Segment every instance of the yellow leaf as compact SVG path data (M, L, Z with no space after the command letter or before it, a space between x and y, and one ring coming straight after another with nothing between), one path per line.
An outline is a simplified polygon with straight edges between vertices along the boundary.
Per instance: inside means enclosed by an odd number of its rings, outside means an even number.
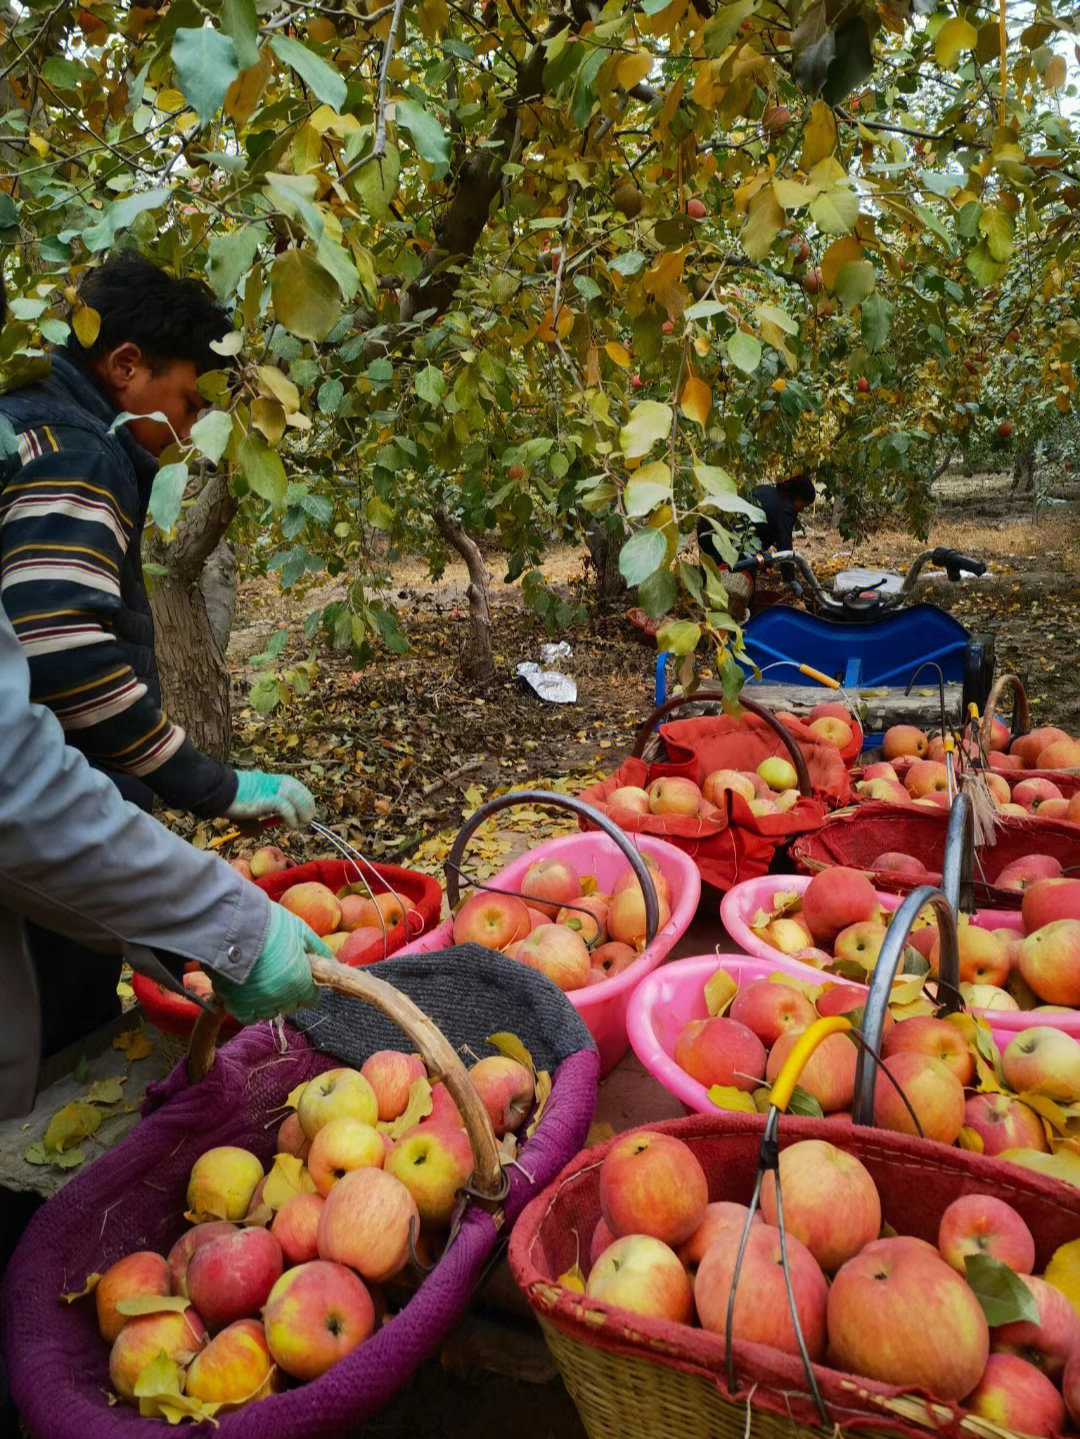
M712 1085L708 1091L708 1098L716 1107L723 1110L750 1113L758 1113L758 1108L753 1095L734 1086Z
M301 1193L314 1192L315 1184L303 1162L295 1155L282 1153L277 1155L263 1185L262 1203L275 1212L290 1199Z
M622 345L615 342L607 342L604 347L606 353L613 362L622 368L628 368L631 362L631 357L629 353Z
M740 240L749 259L756 261L763 259L780 229L785 224L785 215L771 187L758 191L748 206L746 221L740 233Z
M115 1307L118 1313L131 1317L158 1312L182 1312L190 1306L190 1300L184 1296L174 1295L153 1295L145 1294L117 1301Z
M433 1105L430 1082L425 1078L419 1078L410 1085L408 1101L404 1112L389 1124L387 1131L391 1139L398 1139L418 1124L432 1112Z
M922 995L923 981L921 976L902 976L892 982L889 1000L890 1008L895 1005L907 1006L918 1001Z
M679 401L681 411L689 418L705 429L712 401L711 389L697 376L690 374L685 382Z
M958 1147L977 1153L984 1153L984 1142L982 1136L974 1129L968 1126L963 1126L959 1132L957 1140Z
M653 58L651 54L643 50L635 54L628 55L620 59L616 68L616 77L620 86L625 90L631 90L649 74L653 65Z
M465 790L463 798L468 806L473 809L479 808L483 802L484 796L482 791L473 783Z
M999 1159L1031 1169L1080 1188L1080 1156L1070 1152L1064 1152L1049 1154L1034 1150L1017 1148L1011 1148L1000 1153Z
M803 170L808 172L821 160L832 154L835 149L837 135L835 121L830 108L825 102L819 100L814 103L803 137L803 146L800 159L800 165Z
M719 967L704 984L704 996L708 1013L712 1017L723 1015L735 997L738 987L736 982L729 972Z
M971 23L962 17L954 17L945 23L938 33L935 44L935 54L938 65L944 69L953 69L961 51L974 49L977 39L977 31Z
M260 431L270 444L275 444L282 438L286 425L286 412L276 399L260 396L253 401L251 408L251 421L254 427Z
M1042 1095L1028 1092L1023 1092L1018 1095L1019 1100L1035 1111L1045 1120L1060 1134L1065 1134L1068 1126L1068 1119L1062 1108L1054 1101Z
M486 1036L487 1042L505 1056L511 1058L524 1065L532 1074L536 1073L534 1063L531 1055L518 1036L507 1032L499 1032Z
M1062 88L1066 79L1066 62L1063 56L1059 54L1052 58L1042 75L1043 82L1048 90L1056 91Z
M62 1152L73 1147L96 1132L100 1125L102 1116L96 1106L84 1101L77 1101L65 1106L51 1118L43 1139L44 1148L56 1152Z
M101 318L98 311L87 305L80 305L72 315L71 324L77 338L84 348L89 349L95 342L100 330Z
M584 1147L589 1148L605 1142L614 1137L614 1130L612 1125L605 1121L594 1121L589 1128L585 1141Z
M527 1136L531 1137L537 1128L541 1119L552 1090L552 1080L549 1071L542 1070L537 1072L535 1076L534 1091L535 1096L533 1113L526 1131Z
M82 1290L73 1292L61 1293L60 1298L69 1304L80 1298L88 1296L95 1290L102 1276L98 1271L89 1275Z
M276 367L264 365L256 368L260 391L265 395L278 401L287 414L299 409L299 393L295 384Z
M147 1037L143 1029L125 1031L113 1038L112 1047L124 1053L128 1062L134 1062L142 1059L154 1052L154 1045Z
M1080 1240L1073 1240L1061 1246L1055 1251L1047 1265L1044 1274L1045 1280L1061 1292L1078 1312L1080 1312Z
M579 1264L575 1263L571 1268L558 1277L557 1282L560 1286L581 1294L585 1293L585 1277Z
M88 1089L86 1097L89 1102L97 1104L111 1105L120 1102L123 1098L123 1086L127 1077L124 1073L93 1082Z
M307 1086L307 1081L305 1081L295 1087L288 1095L285 1101L285 1106L292 1110L296 1110L302 1095Z
M821 267L821 274L824 285L830 290L834 289L837 276L841 268L846 264L861 259L863 252L862 245L854 236L846 235L833 241L826 250L822 258Z

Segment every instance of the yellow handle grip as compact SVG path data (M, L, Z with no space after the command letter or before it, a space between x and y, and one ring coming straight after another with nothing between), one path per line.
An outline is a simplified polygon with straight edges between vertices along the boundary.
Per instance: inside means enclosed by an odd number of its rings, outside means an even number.
M977 704L974 702L970 702L967 709L968 717L972 722L977 723L980 717L980 713Z
M952 755L955 751L955 742L954 737L951 732L945 735L943 741L943 747L947 756Z
M800 664L798 668L799 672L814 680L826 687L835 690L840 688L840 682L818 670L806 664Z
M834 1033L843 1033L852 1030L852 1022L846 1015L834 1015L820 1018L805 1029L797 1040L774 1083L770 1095L770 1104L782 1111L786 1110L803 1069L810 1056L822 1041Z

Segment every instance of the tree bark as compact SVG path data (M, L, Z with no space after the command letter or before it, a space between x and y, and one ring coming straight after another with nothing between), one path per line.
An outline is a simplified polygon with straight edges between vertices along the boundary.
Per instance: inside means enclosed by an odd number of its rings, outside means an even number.
M1014 454L1013 463L1013 480L1012 491L1021 494L1025 494L1034 489L1034 481L1033 477L1035 453L1033 445L1028 444L1017 448Z
M231 679L224 657L224 645L215 634L200 581L208 561L219 547L237 506L222 472L212 475L188 513L175 540L166 545L152 540L146 544L146 557L164 566L167 573L154 579L149 591L155 625L157 654L165 713L184 728L197 748L219 760L227 760L231 744ZM216 604L219 632L227 644L228 633L220 627L228 608Z
M620 546L604 521L593 519L584 534L594 574L594 592L597 603L605 606L617 601L627 593L627 587L618 566L618 555Z
M491 643L491 623L488 590L491 577L477 545L445 507L439 506L435 513L435 522L440 534L465 562L469 575L467 594L470 612L469 640L462 654L462 668L466 677L474 681L487 681L494 677L494 665Z

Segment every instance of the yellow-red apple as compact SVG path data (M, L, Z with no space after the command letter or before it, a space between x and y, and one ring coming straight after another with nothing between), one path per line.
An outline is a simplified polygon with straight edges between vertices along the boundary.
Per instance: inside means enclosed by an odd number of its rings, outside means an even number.
M859 1159L825 1140L805 1140L789 1145L780 1153L779 1168L786 1231L804 1244L826 1275L832 1273L878 1236L881 1228L881 1203L873 1178ZM768 1225L778 1224L774 1174L767 1172L761 1189L761 1212Z
M99 1332L105 1341L111 1345L129 1318L116 1310L117 1302L147 1296L162 1296L170 1293L171 1280L169 1263L163 1256L153 1251L144 1250L130 1253L110 1266L101 1277L94 1292L95 1306Z
M1066 1403L1053 1382L1038 1368L1019 1356L992 1352L978 1385L964 1401L964 1408L995 1425L996 1429L1051 1439L1065 1429Z
M793 1355L799 1352L781 1260L779 1232L769 1224L753 1224L748 1234L735 1295L731 1337L737 1341L760 1343ZM703 1329L726 1337L728 1307L741 1239L740 1230L731 1227L716 1238L700 1260L694 1282L694 1300ZM825 1355L827 1285L823 1273L808 1249L790 1231L786 1238L787 1261L800 1327L810 1359L819 1362Z
M755 789L748 777L739 771L731 769L719 769L708 773L702 785L702 794L705 800L721 809L725 808L725 794L729 791L739 794L748 802L755 797Z
M926 754L928 743L926 734L919 728L909 725L897 725L889 728L883 736L882 753L885 760L891 760L904 756L922 757Z
M346 1066L328 1070L309 1081L303 1090L298 1101L297 1114L300 1125L309 1140L313 1140L320 1129L332 1119L349 1116L372 1126L378 1121L378 1104L374 1091L366 1078L357 1070Z
M770 980L755 980L739 988L728 1012L729 1018L744 1025L754 1033L766 1048L772 1045L781 1034L789 1030L799 1032L818 1017L814 1006L804 993L790 985Z
M789 760L775 755L768 757L757 766L756 773L774 792L784 791L794 788L798 782L797 772Z
M684 1243L702 1222L708 1201L708 1186L704 1172L692 1150L678 1138L654 1131L640 1130L623 1135L614 1142L600 1166L599 1193L602 1216L615 1236L648 1235L674 1246Z
M1080 1348L1080 1315L1063 1293L1041 1278L1029 1275L1022 1276L1025 1286L1031 1291L1039 1311L1039 1321L1019 1320L994 1327L991 1334L991 1347L994 1353L1014 1353L1031 1361L1053 1380L1061 1379L1067 1359Z
M1037 760L1041 751L1056 741L1067 741L1071 738L1062 730L1052 726L1045 726L1034 730L1013 740L1010 746L1010 753L1019 757L1023 768L1032 769L1037 767Z
M856 1047L846 1034L833 1034L826 1037L811 1054L798 1079L799 1086L816 1098L825 1115L849 1109L854 1095L855 1072L858 1056ZM777 1078L783 1065L798 1039L798 1035L790 1032L779 1037L769 1052L765 1073L766 1080L771 1083Z
M189 1211L200 1218L238 1220L246 1215L251 1197L263 1173L263 1167L255 1155L244 1149L234 1146L218 1146L207 1151L196 1160L190 1174L187 1192L187 1206Z
M580 934L562 925L548 923L538 927L516 945L514 956L517 960L544 974L564 991L578 989L586 983L590 970L590 957L588 947Z
M832 745L841 750L845 749L851 743L854 733L850 725L846 720L831 716L824 716L811 721L809 725L809 730L823 741Z
M608 940L607 919L610 901L606 896L590 895L576 898L572 904L559 909L555 917L555 924L571 929L580 935L589 947L604 943Z
M386 1171L401 1181L414 1199L422 1225L443 1229L449 1225L457 1206L459 1193L473 1172L474 1164L471 1146L465 1131L452 1124L443 1123L438 1125L420 1125L396 1142L386 1163Z
M382 1167L387 1152L383 1135L372 1125L346 1114L330 1120L318 1130L313 1139L307 1161L307 1167L318 1193L324 1196L347 1174L364 1167Z
M190 1306L181 1312L171 1311L154 1312L130 1318L115 1338L109 1356L109 1374L112 1385L121 1398L136 1404L135 1385L141 1373L161 1352L181 1365L204 1347L207 1339L206 1327L194 1309Z
M530 907L542 911L550 920L554 920L560 908L564 905L578 900L581 895L581 882L577 871L568 861L557 859L541 859L531 864L520 882L520 893Z
M283 892L278 902L286 909L300 918L319 936L338 930L341 916L341 907L333 891L318 881L305 881L291 886Z
M268 875L281 872L288 868L288 860L280 848L276 846L263 846L255 850L250 861L251 878L258 879Z
M667 1243L647 1234L633 1233L615 1240L600 1253L588 1276L585 1291L587 1297L640 1315L689 1323L693 1314L693 1294L690 1280L682 1263Z
M945 1144L954 1144L964 1123L965 1104L963 1086L951 1068L943 1061L909 1049L896 1053L887 1062L888 1070L913 1110L924 1137ZM874 1122L879 1127L913 1135L918 1133L915 1121L893 1083L880 1068L876 1076L874 1102Z
M1035 1266L1035 1243L1028 1225L1013 1207L996 1196L984 1194L965 1194L950 1203L942 1213L938 1235L938 1248L943 1258L963 1276L966 1271L966 1260L969 1255L984 1255L997 1260L1019 1274L1030 1274Z
M734 1201L714 1201L707 1205L704 1218L696 1230L677 1250L678 1256L693 1278L702 1258L715 1240L732 1230L740 1234L745 1226L748 1213L748 1206ZM751 1223L758 1224L762 1222L760 1214L756 1209Z
M732 1086L749 1093L758 1087L765 1073L766 1053L763 1043L750 1028L731 1017L714 1016L690 1021L683 1027L675 1041L673 1056L680 1068L707 1088L713 1085Z
M348 1265L369 1281L379 1283L397 1273L408 1260L410 1233L419 1229L419 1215L415 1201L407 1188L396 1176L378 1167L354 1170L331 1189L320 1216L317 1238L319 1258Z
M534 1081L529 1069L517 1060L502 1054L482 1058L469 1069L469 1078L483 1103L497 1138L519 1129L530 1112L534 1097Z
M1002 1066L1005 1079L1009 1086L1018 1093L1041 1094L1060 1103L1070 1104L1080 1099L1080 1042L1065 1032L1049 1026L1036 1026L1018 1033L1002 1052Z
M963 1086L971 1084L975 1074L975 1059L961 1031L946 1020L927 1015L899 1019L889 1030L882 1042L882 1055L888 1062L894 1054L908 1051L939 1059L949 1066Z
M371 1296L363 1282L342 1264L318 1260L292 1268L282 1275L267 1299L263 1319L268 1347L275 1362L285 1373L304 1381L316 1379L367 1339L374 1328L375 1312Z
M286 1267L314 1260L318 1255L316 1239L319 1219L325 1200L320 1193L298 1193L286 1201L276 1213L270 1227L270 1231L280 1244Z
M651 814L669 814L694 816L699 813L702 801L702 792L692 780L678 776L663 776L649 783L647 789Z
M398 1118L407 1108L412 1084L427 1077L425 1065L420 1055L385 1049L376 1051L365 1060L360 1070L361 1075L367 1080L375 1095L378 1109L378 1121L388 1121Z
M1029 933L1017 947L1016 954L1018 968L1022 977L1034 993L1046 1004L1071 1007L1080 1006L1080 919L1065 918L1053 921Z
M515 896L480 891L466 900L454 917L453 934L455 944L473 942L494 950L502 950L526 937L531 929L528 908L523 901Z
M205 1403L219 1404L226 1409L234 1409L274 1391L274 1364L270 1355L262 1322L254 1317L235 1321L220 1332L195 1356L184 1375L184 1393Z

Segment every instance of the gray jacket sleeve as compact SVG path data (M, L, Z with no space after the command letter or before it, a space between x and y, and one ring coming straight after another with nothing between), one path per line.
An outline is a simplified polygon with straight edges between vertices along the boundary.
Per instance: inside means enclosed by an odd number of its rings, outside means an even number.
M215 856L200 852L122 798L109 780L91 769L82 755L65 743L63 731L51 712L29 702L29 672L19 643L4 612L0 608L0 904L57 931L85 941L108 936L198 960L236 981L246 979L265 941L270 915L269 897Z

